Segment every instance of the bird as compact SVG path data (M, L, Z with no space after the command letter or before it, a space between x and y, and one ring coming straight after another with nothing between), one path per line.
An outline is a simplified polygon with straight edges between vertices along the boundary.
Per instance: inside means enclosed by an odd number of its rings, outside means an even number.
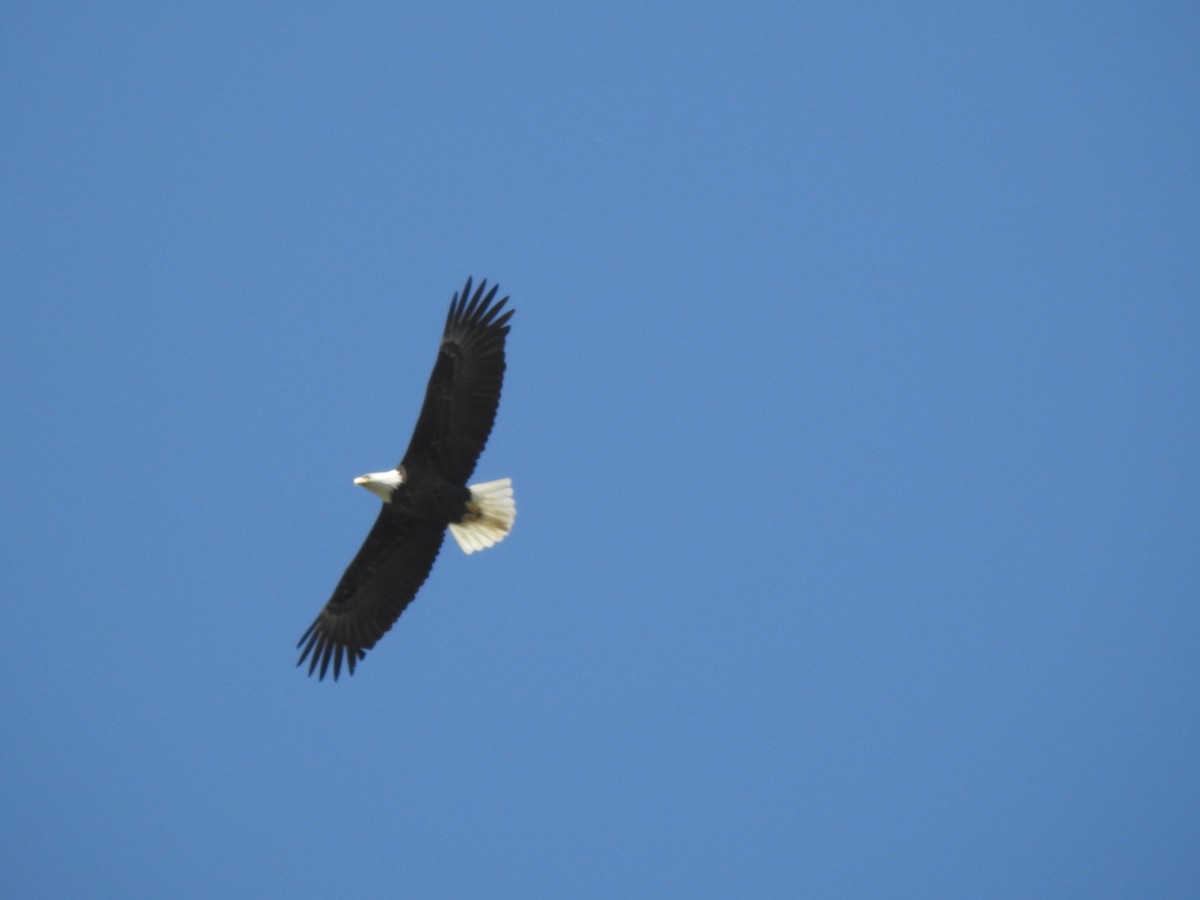
M396 468L359 476L353 480L383 500L379 515L328 601L296 646L303 649L297 667L309 659L308 674L323 680L332 664L333 680L338 680L344 661L349 674L399 618L428 577L448 530L466 555L495 545L511 532L516 514L511 478L467 485L494 425L506 367L505 346L513 311L506 296L494 303L499 286L488 287L485 278L473 292L470 277L461 292L453 295L434 367L408 448Z

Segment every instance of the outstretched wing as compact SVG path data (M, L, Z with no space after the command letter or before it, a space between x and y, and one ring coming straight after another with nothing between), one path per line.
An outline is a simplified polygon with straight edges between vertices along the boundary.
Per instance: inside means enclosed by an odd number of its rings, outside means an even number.
M397 620L426 579L437 556L445 534L444 526L419 521L385 504L358 553L348 567L329 601L296 646L304 648L297 665L309 658L309 675L319 669L319 677L323 680L331 663L335 681L340 674L343 658L347 664L349 674L353 674L356 665Z
M508 296L493 304L499 286L493 286L488 292L485 279L471 295L472 281L468 278L462 293L455 295L452 301L437 359L429 381L423 406L411 440L402 462L407 465L415 463L438 472L449 481L464 485L471 475L492 429L499 401L505 367L505 342L513 310L503 311Z

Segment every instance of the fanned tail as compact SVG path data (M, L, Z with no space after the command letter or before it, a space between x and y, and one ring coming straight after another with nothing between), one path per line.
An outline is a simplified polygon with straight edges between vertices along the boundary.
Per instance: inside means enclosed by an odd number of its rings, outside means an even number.
M471 498L467 506L467 511L460 522L450 524L449 529L464 553L468 554L491 547L502 540L510 531L515 520L516 512L511 479L506 478L470 486Z

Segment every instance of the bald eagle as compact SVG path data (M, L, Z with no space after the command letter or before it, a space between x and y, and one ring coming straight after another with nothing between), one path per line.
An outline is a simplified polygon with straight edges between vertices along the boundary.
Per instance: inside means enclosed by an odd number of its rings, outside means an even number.
M503 311L509 297L493 302L498 289L482 281L473 294L469 277L462 292L452 299L436 361L412 438L402 460L394 469L362 475L353 480L383 500L377 520L328 601L296 646L303 647L297 666L309 658L309 673L324 678L331 663L335 681L345 660L349 674L397 620L427 579L448 529L465 554L493 546L509 533L516 515L510 478L466 486L495 422L505 368L505 343L513 310Z

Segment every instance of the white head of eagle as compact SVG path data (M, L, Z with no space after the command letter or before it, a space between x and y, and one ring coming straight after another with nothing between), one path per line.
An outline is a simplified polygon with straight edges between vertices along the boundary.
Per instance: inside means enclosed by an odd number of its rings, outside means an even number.
M448 529L467 555L494 545L510 533L516 514L510 478L467 486L494 424L506 365L505 344L513 311L504 309L507 296L494 303L498 288L482 282L474 292L469 278L462 292L452 299L437 357L413 435L401 463L394 469L362 475L353 480L383 500L377 520L322 611L300 640L300 665L308 658L310 675L317 671L322 679L330 668L336 680L344 662L351 675L362 658L394 624L428 577Z
M354 478L354 484L364 487L381 498L385 503L389 503L396 488L405 482L406 476L403 465L396 468L383 472L368 473Z

